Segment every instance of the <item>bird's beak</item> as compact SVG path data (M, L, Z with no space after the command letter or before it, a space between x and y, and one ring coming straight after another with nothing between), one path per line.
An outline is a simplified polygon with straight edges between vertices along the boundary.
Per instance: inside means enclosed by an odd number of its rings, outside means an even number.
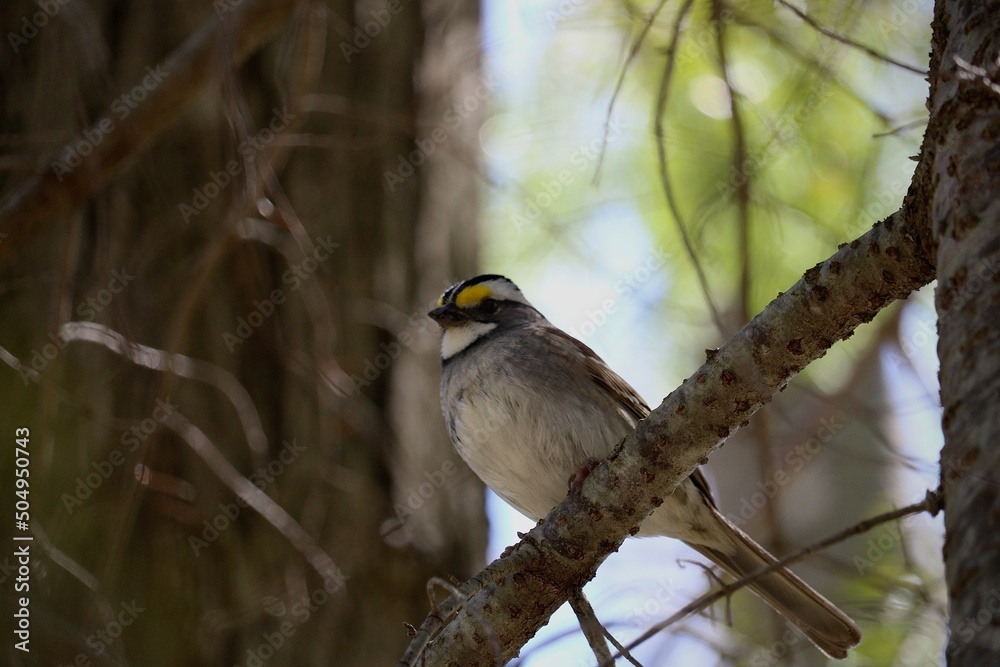
M464 322L467 318L460 308L451 303L446 305L436 308L428 313L428 316L436 322L443 328L448 328L456 326Z

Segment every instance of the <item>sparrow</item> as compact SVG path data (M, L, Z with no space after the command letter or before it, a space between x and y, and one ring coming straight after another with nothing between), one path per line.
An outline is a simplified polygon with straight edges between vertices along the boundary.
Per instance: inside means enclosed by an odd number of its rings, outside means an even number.
M532 520L539 521L567 496L567 482L595 459L604 459L651 411L643 399L590 348L550 323L525 297L511 279L488 273L457 283L446 290L429 316L442 328L440 400L448 432L455 449L482 481L507 503ZM638 536L668 536L682 541L738 579L777 560L719 512L704 475L697 469L642 523ZM862 638L858 627L846 614L783 566L747 585L751 590L803 632L818 649L831 658L842 659Z

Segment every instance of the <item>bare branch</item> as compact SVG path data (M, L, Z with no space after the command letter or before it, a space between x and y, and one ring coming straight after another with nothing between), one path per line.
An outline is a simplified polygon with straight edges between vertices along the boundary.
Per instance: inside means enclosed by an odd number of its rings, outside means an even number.
M634 43L620 73L608 104L600 150L595 171L595 180L599 178L603 164L607 146L608 133L610 129L612 112L631 64L637 55L644 41L660 12L666 4L666 0L661 0L649 15ZM678 18L678 27L683 15Z
M892 136L899 135L919 127L927 125L928 121L924 119L919 120L906 123L887 132L873 134L871 138L882 138Z
M786 0L776 0L779 4L790 10L806 23L825 36L856 49L875 59L879 60L919 75L925 76L929 73L923 69L904 63L882 53L869 46L847 37L825 27L803 11L791 4Z
M732 171L739 177L736 189L736 197L738 220L738 243L741 261L737 287L739 322L740 326L750 320L750 294L752 290L751 275L752 250L750 246L750 175L745 168L747 157L747 141L737 92L733 87L729 71L729 61L727 53L728 43L725 21L716 19L715 24L715 37L720 73L729 96L731 124L733 131ZM719 0L714 0L713 9L717 17L723 9Z
M210 440L207 435L179 412L175 410L166 417L164 423L178 434L204 462L213 473L231 490L280 532L320 576L328 586L328 592L332 592L331 584L339 588L346 578L329 556L293 517L233 466Z
M773 44L789 55L805 65L808 72L815 72L817 79L817 86L829 82L861 105L881 122L886 124L890 122L889 116L884 112L874 107L872 101L864 98L860 91L852 87L835 72L832 55L833 49L824 50L821 57L817 57L801 49L790 40L788 36L767 22L758 20L752 15L747 13L735 12L736 19L741 25L750 26L763 32Z
M70 556L55 546L37 519L31 523L32 534L37 540L42 552L52 561L93 593L98 594L102 608L110 609L111 608L103 594L101 583L91 572Z
M63 323L59 333L66 341L81 341L99 344L137 365L206 383L218 389L233 405L244 431L250 451L257 456L267 456L269 446L259 414L250 395L244 387L230 372L215 364L178 353L171 353L134 342L115 330L98 323L77 321Z
M672 29L671 40L666 55L664 68L654 113L654 132L657 139L657 149L660 180L671 214L688 256L695 270L699 285L718 331L721 335L726 336L726 329L712 297L705 273L695 250L676 199L669 173L664 132L664 120L667 104L668 95L679 44L681 24L693 5L693 0L686 0L678 12Z
M605 640L605 635L609 634L597 617L595 612L581 589L575 589L569 598L569 602L577 617L582 631L599 663L604 664L612 660L612 655Z
M933 242L920 196L907 196L911 206L893 215L810 270L709 358L697 372L667 397L586 480L579 491L566 498L515 547L510 555L497 560L459 590L469 599L454 620L443 626L443 612L428 618L415 637L403 664L416 665L422 654L428 664L492 665L496 655L484 646L482 627L476 617L482 615L503 644L506 659L512 657L574 590L593 577L598 567L670 492L807 364L821 356L837 341L849 337L860 324L870 321L883 307L934 279ZM461 603L449 599L441 607L453 612ZM924 178L920 167L916 179Z
M924 499L917 503L864 520L825 539L803 548L771 564L706 594L693 601L668 618L656 624L627 645L630 650L640 645L664 629L688 616L704 609L722 598L727 598L741 588L777 569L796 563L819 551L846 540L856 535L867 532L880 525L901 519L910 515L927 512L933 516L940 512L942 500L937 493L928 491Z

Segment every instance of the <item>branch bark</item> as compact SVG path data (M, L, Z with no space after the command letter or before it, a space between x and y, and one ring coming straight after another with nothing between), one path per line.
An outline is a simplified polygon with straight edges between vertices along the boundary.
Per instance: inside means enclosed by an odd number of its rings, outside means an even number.
M934 279L933 246L922 197L908 195L905 207L807 272L790 290L780 295L719 350L709 352L707 363L663 401L587 479L579 493L568 496L505 557L493 563L459 590L467 600L460 610L458 601L451 597L423 625L400 664L413 665L422 651L425 665L493 665L510 660L572 592L590 580L603 560L618 548L627 535L636 533L642 520L684 479L807 364L823 355L836 341L849 337L857 326L870 320L884 307ZM496 656L486 637L499 636L504 654Z
M1000 203L1000 69L997 59L1000 48L1000 5L963 0L938 1L935 13L932 63L937 76L932 80L931 121L927 135L934 152L933 175L932 225L938 245L939 282L936 297L939 333L938 349L945 444L941 456L942 485L946 496L944 559L950 602L948 665L961 666L996 664L1000 648L1000 532L996 528L1000 499L995 490L1000 467L1000 412L996 409L1000 388Z

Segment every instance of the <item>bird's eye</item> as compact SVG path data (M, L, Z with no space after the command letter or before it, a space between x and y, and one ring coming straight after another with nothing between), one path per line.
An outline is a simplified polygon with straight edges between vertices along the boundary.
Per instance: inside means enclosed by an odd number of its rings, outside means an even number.
M487 298L489 299L485 299L481 302L480 309L486 314L493 314L497 312L499 308L499 304L496 300Z

